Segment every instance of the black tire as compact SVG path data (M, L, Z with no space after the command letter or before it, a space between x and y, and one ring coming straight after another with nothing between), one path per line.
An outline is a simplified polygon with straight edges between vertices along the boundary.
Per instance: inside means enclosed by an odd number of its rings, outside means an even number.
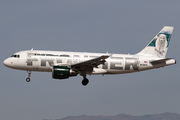
M29 82L30 82L30 78L26 78L26 81Z
M86 86L89 82L89 80L85 78L84 80L83 78L82 85Z

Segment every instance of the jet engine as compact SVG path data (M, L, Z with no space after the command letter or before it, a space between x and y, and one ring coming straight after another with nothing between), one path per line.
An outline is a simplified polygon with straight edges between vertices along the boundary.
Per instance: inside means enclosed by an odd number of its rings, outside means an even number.
M73 76L77 76L78 73L74 71L72 71L70 67L66 66L53 66L52 75L53 78L56 79L66 79Z

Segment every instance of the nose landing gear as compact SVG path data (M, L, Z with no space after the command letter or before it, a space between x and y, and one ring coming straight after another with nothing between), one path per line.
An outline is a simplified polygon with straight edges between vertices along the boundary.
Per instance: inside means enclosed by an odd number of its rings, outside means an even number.
M30 82L31 71L28 71L28 78L25 79L27 80L25 81Z

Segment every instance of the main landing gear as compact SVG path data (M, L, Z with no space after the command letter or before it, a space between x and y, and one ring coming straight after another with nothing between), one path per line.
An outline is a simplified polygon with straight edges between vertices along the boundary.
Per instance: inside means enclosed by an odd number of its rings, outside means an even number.
M86 86L89 82L89 81L86 77L86 75L87 74L83 75L82 85Z
M25 81L30 82L31 71L28 71L28 78L25 79L27 80Z
M86 70L82 70L80 74L82 77L83 75L82 85L85 86L89 83L89 81L86 77Z

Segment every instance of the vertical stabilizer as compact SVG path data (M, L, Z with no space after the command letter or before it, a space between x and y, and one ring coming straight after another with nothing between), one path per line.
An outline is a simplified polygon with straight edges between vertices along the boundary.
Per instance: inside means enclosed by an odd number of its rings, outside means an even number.
M165 58L167 52L171 37L174 27L170 26L164 26L160 32L154 37L144 49L140 52L137 54L144 55L153 55L159 57Z

